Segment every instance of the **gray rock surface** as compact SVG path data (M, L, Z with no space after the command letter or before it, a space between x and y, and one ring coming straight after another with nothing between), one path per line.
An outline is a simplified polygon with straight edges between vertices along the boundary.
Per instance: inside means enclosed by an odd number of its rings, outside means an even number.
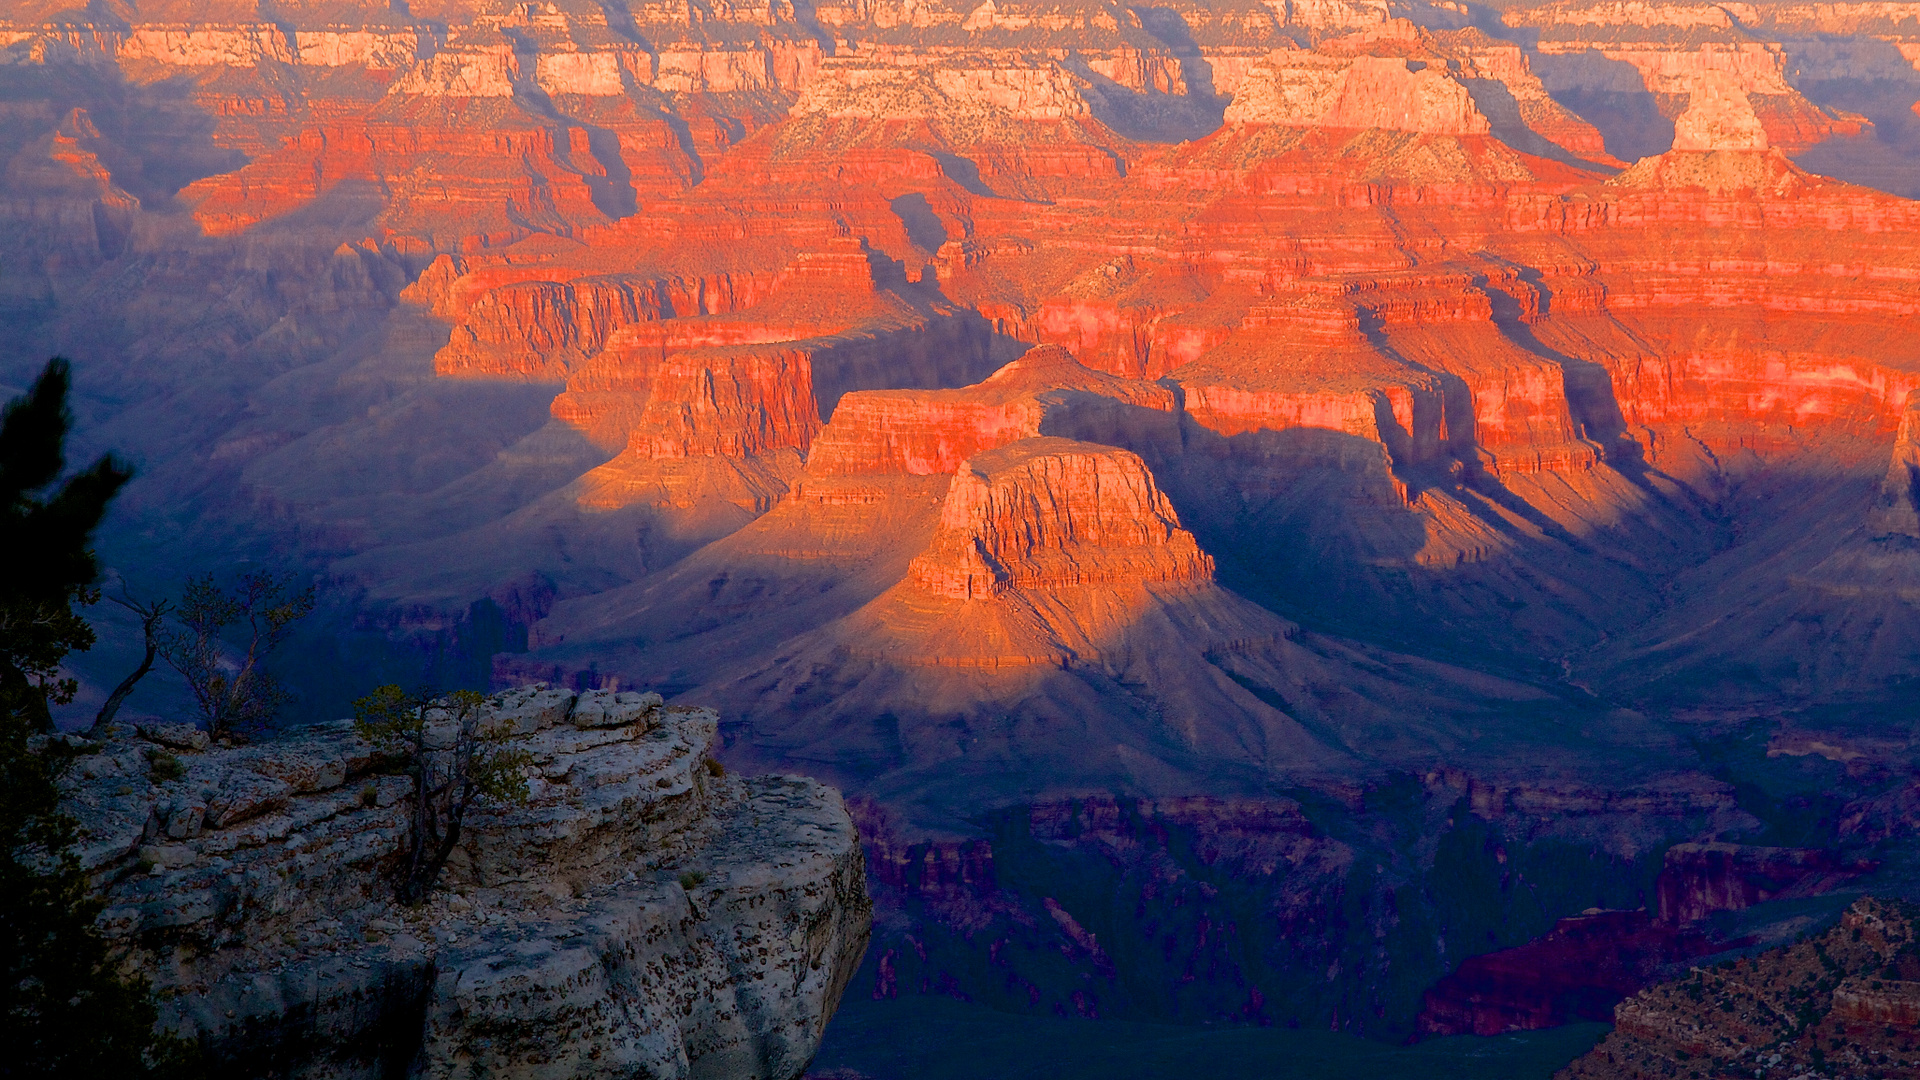
M871 913L858 837L837 792L801 777L725 778L705 758L717 721L711 710L663 707L655 694L557 691L538 684L489 699L487 725L530 754L528 804L479 808L435 895L416 909L396 905L385 869L405 843L408 782L344 721L249 745L189 752L177 735L117 728L74 764L66 804L86 832L80 855L109 900L101 922L153 979L166 1024L203 1040L232 1075L303 1077L798 1077L866 947Z

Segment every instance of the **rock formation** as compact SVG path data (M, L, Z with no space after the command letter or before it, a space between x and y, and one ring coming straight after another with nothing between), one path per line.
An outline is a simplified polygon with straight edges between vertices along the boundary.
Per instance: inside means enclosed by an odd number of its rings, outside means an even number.
M1675 131L1672 146L1673 151L1764 150L1768 145L1766 133L1748 97L1731 77L1721 72L1710 71L1693 80L1686 108L1675 120Z
M1053 594L1067 587L1113 582L1174 584L1206 582L1212 575L1211 561L1199 549L1136 455L1055 438L1037 438L969 457L959 465L947 493L933 545L910 565L908 581L939 597L987 600L1014 588Z
M1915 962L1913 913L1906 903L1867 898L1852 904L1836 926L1804 942L1702 968L1638 994L1615 1009L1615 1029L1595 1049L1556 1075L1569 1080L1663 1076L1704 1064L1707 1076L1798 1075L1816 1072L1905 1075L1916 1069L1914 1029L1920 1022L1920 963Z
M167 1027L198 1040L231 1075L451 1075L466 1068L504 1076L708 1075L798 1077L866 946L869 912L861 851L837 792L796 777L725 778L705 758L717 719L711 711L660 706L657 695L607 691L578 694L537 685L490 698L481 722L531 756L526 805L484 804L469 821L440 887L421 908L398 907L386 875L407 834L408 780L342 721L235 748L209 748L205 734L182 724L123 730L82 748L64 804L83 825L82 861L105 891L104 929L154 981Z
M1877 499L1868 516L1868 529L1875 536L1920 538L1920 395L1910 391L1897 429L1891 460Z
M861 391L844 396L809 457L809 468L817 476L901 473L912 475L950 475L974 454L1040 435L1058 435L1122 445L1164 445L1166 439L1178 440L1175 395L1165 386L1113 376L1083 366L1064 348L1044 344L1026 352L974 386L942 391Z

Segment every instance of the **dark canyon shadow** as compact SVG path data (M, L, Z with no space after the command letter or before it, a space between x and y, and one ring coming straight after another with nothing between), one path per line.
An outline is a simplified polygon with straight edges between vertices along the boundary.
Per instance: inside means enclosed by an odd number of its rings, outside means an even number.
M1529 52L1529 62L1552 98L1592 124L1601 132L1607 153L1628 163L1670 150L1674 136L1672 114L1676 103L1666 102L1647 90L1640 72L1627 62L1609 59L1597 51L1581 53Z
M520 648L539 605L517 601L517 585L432 613L387 608L326 568L347 552L455 533L483 514L506 514L605 458L582 439L550 431L552 386L439 379L431 362L448 329L397 298L425 265L419 258L362 243L385 198L375 183L342 182L299 209L234 237L206 236L173 197L188 182L241 165L240 156L213 144L214 119L194 104L182 79L133 87L106 70L49 65L0 65L0 151L13 158L58 130L96 157L115 185L139 197L139 206L122 206L82 173L40 191L25 211L61 207L57 219L15 218L7 223L5 290L31 302L6 305L0 383L21 386L50 354L67 355L75 364L76 453L121 452L138 470L102 533L100 556L142 597L168 596L189 575L246 567L323 578L322 605L284 671L301 695L288 720L331 719L378 681L486 686L492 652ZM89 682L119 680L129 645L110 636L77 663ZM164 673L135 695L134 712L164 701ZM90 205L94 228L77 232L71 226Z
M1912 109L1920 97L1920 73L1891 43L1860 37L1844 39L1788 42L1790 61L1789 82L1815 104L1834 111L1864 116L1873 126L1862 134L1827 139L1795 154L1794 162L1811 171L1908 198L1920 197L1920 117Z
M1401 776L1373 784L1345 802L1300 789L1263 797L1151 799L1105 796L1009 807L982 815L978 840L904 842L880 805L856 800L878 904L892 914L849 993L883 999L943 994L1011 1013L1191 1024L1237 1024L1340 1031L1396 1040L1411 1037L1425 990L1467 957L1521 944L1588 907L1628 910L1650 904L1664 846L1657 841L1637 856L1620 856L1571 836L1534 835L1505 812L1476 815L1445 781ZM1680 833L1698 824L1683 815L1641 827Z
M923 250L929 253L937 252L942 244L948 240L947 229L933 210L924 194L916 192L892 198L890 205L906 230L910 241Z
M1095 116L1121 135L1141 142L1170 143L1194 140L1220 128L1227 99L1216 94L1211 65L1202 55L1183 16L1170 8L1129 8L1141 27L1163 44L1178 66L1180 79L1177 87L1148 66L1156 57L1140 56L1144 86L1137 90L1096 72L1083 62L1075 65L1076 72L1093 83L1098 93L1094 101Z
M1494 79L1465 79L1461 82L1467 89L1477 107L1489 120L1495 138L1521 152L1586 169L1599 167L1540 135L1525 123L1516 100L1507 85Z

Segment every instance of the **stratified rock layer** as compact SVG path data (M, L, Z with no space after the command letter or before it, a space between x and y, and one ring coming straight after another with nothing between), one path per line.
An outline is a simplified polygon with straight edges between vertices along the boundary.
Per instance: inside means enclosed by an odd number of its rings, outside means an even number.
M235 749L182 751L120 732L78 761L65 804L86 828L83 862L105 889L104 928L154 980L167 1026L200 1040L231 1075L592 1077L657 1076L795 1077L804 1069L866 945L869 911L858 839L836 792L799 777L722 778L704 758L716 724L710 711L659 706L656 694L551 691L542 684L491 698L484 722L531 756L528 803L476 810L437 891L419 908L396 906L387 876L406 835L408 784L343 722Z
M1561 1080L1604 1080L1691 1075L1713 1078L1826 1075L1911 1076L1920 1068L1914 1037L1920 1025L1920 953L1912 905L1869 898L1853 903L1835 927L1806 941L1690 972L1682 978L1650 988L1617 1006L1614 1030L1597 1047L1556 1075Z
M938 596L964 600L987 599L1012 588L1046 593L1091 584L1197 584L1211 581L1212 567L1138 458L1130 453L1062 439L1037 437L970 457L959 465L948 491L933 545L910 566L908 581Z

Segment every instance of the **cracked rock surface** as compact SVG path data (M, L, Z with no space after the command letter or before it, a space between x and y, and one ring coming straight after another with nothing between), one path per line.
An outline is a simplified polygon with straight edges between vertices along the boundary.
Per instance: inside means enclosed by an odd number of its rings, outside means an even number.
M489 698L489 723L532 757L526 806L479 805L438 888L419 908L399 906L384 870L405 844L407 782L343 721L248 745L197 750L177 733L118 729L75 761L65 806L84 827L81 857L109 901L101 923L153 980L167 1025L204 1043L228 1075L300 1077L795 1077L803 1071L867 943L871 912L858 836L836 791L801 777L720 777L704 758L718 721L712 710L662 707L654 694L565 691L538 684Z

